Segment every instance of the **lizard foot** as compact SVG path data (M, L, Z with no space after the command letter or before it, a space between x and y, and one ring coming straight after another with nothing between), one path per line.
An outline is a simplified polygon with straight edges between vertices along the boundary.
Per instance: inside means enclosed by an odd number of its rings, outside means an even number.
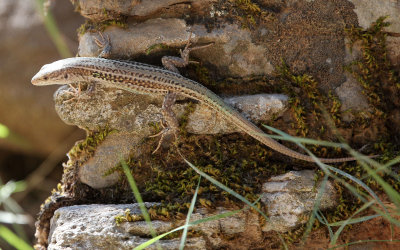
M188 65L190 63L197 63L199 62L189 60L189 55L191 51L205 48L210 46L214 44L215 43L210 43L205 45L190 47L191 43L192 33L192 31L191 31L187 42L184 49L179 51L181 52L180 53L181 57L170 56L166 56L162 57L162 63L165 68L169 70L179 74L177 67L184 67Z
M111 54L111 42L109 36L107 35L104 36L102 33L103 32L98 32L100 37L101 38L95 38L95 42L102 50L98 57L105 58L109 58Z
M173 134L175 136L175 140L177 140L177 136L174 130L164 126L163 123L161 123L163 128L159 133L149 136L151 138L159 136L161 136L161 137L156 148L152 153L153 154L155 154L160 148L166 137L167 136Z
M79 100L80 97L82 92L82 88L80 83L79 82L77 87L76 87L71 84L68 84L69 88L67 91L64 91L67 93L73 96L73 97L67 100L66 102L70 102L74 100Z

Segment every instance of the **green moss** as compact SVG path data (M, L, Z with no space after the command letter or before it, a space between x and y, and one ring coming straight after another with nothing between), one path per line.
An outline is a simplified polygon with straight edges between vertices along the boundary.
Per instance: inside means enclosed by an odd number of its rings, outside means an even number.
M164 44L160 43L159 44L155 44L150 46L150 47L146 49L145 53L147 54L145 55L148 55L154 51L155 50L159 50L159 49L161 50L170 49L170 47Z
M254 3L250 0L235 0L234 3L234 7L239 15L237 17L241 20L242 26L243 28L247 28L253 26L257 23L257 20L263 13L258 5Z
M115 131L116 130L113 130L108 127L107 127L102 130L96 131L90 131L85 139L75 144L73 148L69 151L68 155L72 158L75 159L79 159L84 162L93 155L98 145L111 133Z
M352 27L346 30L347 33L350 40L349 46L352 47L357 43L361 45L362 59L354 61L344 68L354 76L364 89L363 92L367 98L373 109L374 115L384 119L386 118L388 110L393 107L393 105L390 99L392 95L388 95L388 91L394 91L400 94L400 83L398 73L388 59L386 45L387 33L383 29L391 24L385 21L386 17L380 17L367 29Z
M127 27L127 21L126 17L122 17L119 19L108 20L100 22L95 22L88 20L84 21L86 22L80 26L77 30L78 35L82 35L86 33L87 32L99 32L97 31L103 32L107 27L111 26L115 26L124 29L128 28Z
M126 209L123 215L118 215L114 217L115 221L118 226L122 223L124 222L128 222L143 221L144 219L142 215L131 214L131 213L130 209Z
M255 201L258 197L263 181L272 175L284 173L286 168L285 164L270 158L272 152L257 142L250 143L237 135L230 136L205 137L193 136L182 136L179 148L183 155L201 170L251 201ZM162 152L163 157L130 160L128 164L143 196L146 201L161 201L162 205L148 209L152 219L159 219L166 220L172 217L178 218L187 212L198 181L199 175L184 163L174 147L167 151ZM236 208L238 201L226 192L221 190L203 178L200 184L197 205L212 209L220 205ZM234 137L233 141L228 137Z
M306 137L309 133L309 128L311 124L307 124L307 117L310 113L313 117L313 122L317 121L319 125L319 132L326 132L322 120L322 113L327 111L330 117L335 123L336 127L340 122L340 108L341 104L337 96L336 96L331 92L329 92L328 97L319 90L317 81L312 76L305 74L297 75L291 72L287 64L282 61L282 65L278 68L277 77L283 86L281 90L289 96L289 102L292 113L296 122L295 128L297 134Z

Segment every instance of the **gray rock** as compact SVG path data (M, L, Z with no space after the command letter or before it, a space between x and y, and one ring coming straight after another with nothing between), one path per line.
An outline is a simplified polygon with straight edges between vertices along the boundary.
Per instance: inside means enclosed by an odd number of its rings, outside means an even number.
M388 16L388 19L386 20L392 24L385 30L392 32L398 32L400 29L400 9L398 1L388 0L377 0L373 1L353 0L349 0L355 5L354 12L357 14L359 25L365 29L367 28L380 17L384 16Z
M283 175L273 177L263 185L263 192L261 200L268 208L268 213L269 219L261 230L265 232L272 231L286 232L306 222L307 218L307 213L313 210L314 203L315 203L320 185L315 183L314 178L315 173L310 170L306 170L302 171L291 171ZM323 210L325 209L334 207L337 203L337 195L332 183L328 181L321 199L319 209Z
M79 179L84 183L94 188L102 188L110 186L116 183L119 177L117 173L105 176L109 169L119 164L121 160L131 155L137 157L141 155L140 146L143 140L154 133L151 124L159 123L162 117L161 110L162 97L154 97L146 95L133 94L128 92L116 89L107 89L96 85L95 90L81 92L77 98L67 86L62 86L55 94L56 109L62 120L66 123L90 130L96 130L100 127L109 127L118 131L111 134L98 146L94 155L79 168ZM260 94L226 98L226 101L239 109L246 117L250 117L255 122L266 121L283 113L287 106L287 97L283 95L265 95ZM186 128L189 133L200 134L209 134L242 132L216 112L202 105L196 105L195 111L189 115ZM186 104L176 104L174 110L178 118L184 113Z
M347 80L342 85L335 89L336 94L340 100L342 105L341 106L342 117L343 121L349 122L353 121L355 117L355 114L363 115L366 119L372 110L365 95L362 93L363 89L357 81L349 74L347 74Z
M143 1L136 0L132 1L120 0L113 1L83 0L76 0L76 6L79 6L80 13L84 16L95 21L108 20L118 18L121 16L128 16L150 18L149 16L163 12L167 12L171 15L174 15L174 8L180 5L188 11L193 11L193 9L197 9L201 10L209 6L211 2L216 0L141 0Z
M63 249L67 247L74 249L129 249L137 246L147 241L151 235L148 225L145 221L123 222L117 225L114 217L124 215L126 209L130 209L130 215L141 215L138 204L112 205L97 205L84 205L65 207L56 210L51 221L51 227L49 237L49 245L48 249ZM206 241L214 248L219 248L225 245L226 241L222 235L232 235L240 233L246 234L246 230L250 227L260 227L257 216L252 216L254 213L247 211L228 217L199 224L191 228L200 233L201 237L188 238L185 245L187 249L206 249ZM157 221L152 221L152 227L157 234L161 234L174 229L184 224L184 221ZM192 214L191 221L193 221L215 215L225 213L230 211L223 208L217 208L217 210L211 213L201 209ZM158 242L163 249L179 249L180 238L168 240L162 239ZM156 249L156 245L154 244L145 249ZM155 205L154 203L146 203L146 208Z
M255 75L263 75L271 73L274 68L265 56L266 50L265 45L257 45L253 43L251 36L250 31L242 29L236 25L227 24L220 28L214 29L209 33L205 26L197 24L190 27L182 19L169 18L167 19L157 18L146 21L142 23L134 24L129 23L127 28L123 29L115 26L108 27L104 32L104 35L109 36L112 44L112 56L116 58L133 58L139 55L144 55L148 49L155 45L162 44L166 46L182 48L186 45L190 35L190 31L192 31L191 41L194 45L199 44L214 43L214 45L201 50L193 51L192 56L205 64L213 65L213 67L221 76L240 77ZM80 37L79 56L99 56L100 50L95 42L95 38L98 38L98 34L87 32ZM152 52L159 50L159 48L155 48Z
M138 204L128 204L126 205L85 205L66 207L61 208L56 211L51 221L51 227L49 237L49 244L48 249L131 249L147 241L149 237L143 238L131 233L132 227L120 226L116 225L115 216L119 215L123 215L126 209L130 209L131 214L141 215ZM191 249L205 249L205 243L203 239L199 238L192 238L187 241L186 246ZM179 249L180 238L172 240L160 240L160 244L163 249ZM172 225L167 222L157 221L152 223L153 227L157 233L172 229ZM138 226L135 232L139 235L148 235L149 230L147 226ZM140 221L132 223L136 225L143 225L144 221ZM157 249L155 244L145 249ZM146 203L147 208L153 205L155 203ZM142 231L138 230L142 227Z
M120 175L116 172L110 174L106 174L110 169L120 164L122 159L126 159L131 155L136 155L140 154L140 137L125 133L110 133L107 137L96 149L95 153L89 160L79 167L78 174L80 181L96 189L108 187L117 183L120 177Z
M314 172L309 170L303 171L292 171L286 174L274 177L263 185L262 202L268 207L269 219L263 227L259 221L261 215L249 210L243 211L232 216L195 225L191 229L197 232L201 237L188 238L186 245L187 249L202 249L228 247L234 247L229 244L229 238L237 234L256 243L263 240L262 232L273 231L285 232L304 223L308 212L312 211L320 184L316 184L314 180ZM67 247L74 249L80 248L89 249L126 249L134 247L147 241L151 235L148 225L143 221L121 222L118 226L115 221L116 216L124 215L126 209L130 209L130 215L141 215L138 204L126 204L124 205L83 205L59 208L55 213L51 221L49 240L49 249L61 249ZM322 210L336 206L336 191L331 183L328 181L319 207ZM184 224L184 220L168 221L155 221L151 224L158 235L174 229ZM214 212L203 208L196 209L190 218L190 222L229 212L226 208L218 207ZM160 245L165 249L178 249L180 238L170 240L160 240ZM146 203L147 208L156 203ZM156 249L155 244L148 249Z
M256 121L260 120L265 121L269 120L273 118L273 116L279 117L287 108L288 97L286 95L278 94L258 94L256 95L250 95L228 98L225 99L226 102L240 111L243 111L246 118Z

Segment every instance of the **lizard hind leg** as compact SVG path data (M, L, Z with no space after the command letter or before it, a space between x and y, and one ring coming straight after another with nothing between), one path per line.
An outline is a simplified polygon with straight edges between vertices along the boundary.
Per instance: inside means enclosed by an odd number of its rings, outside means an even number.
M172 107L176 100L176 93L168 93L164 98L164 100L162 106L162 111L163 119L165 123L161 122L161 124L163 128L160 132L154 135L150 136L151 137L161 136L158 145L154 151L153 150L153 154L158 151L164 140L166 135L174 135L175 139L176 142L178 139L178 132L179 124L174 112L173 113Z

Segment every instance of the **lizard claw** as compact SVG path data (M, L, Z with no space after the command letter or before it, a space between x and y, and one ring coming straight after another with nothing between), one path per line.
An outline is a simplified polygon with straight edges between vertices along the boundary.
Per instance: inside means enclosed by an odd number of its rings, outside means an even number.
M100 37L99 39L97 38L94 39L95 42L102 50L98 57L105 58L109 58L111 54L111 44L110 37L107 35L104 36L102 32L98 32Z
M149 136L151 138L159 136L161 136L161 137L156 148L152 153L153 154L154 154L158 151L162 144L165 139L165 136L170 134L174 134L172 130L169 128L166 127L158 133L153 135ZM175 136L176 138L176 135Z

